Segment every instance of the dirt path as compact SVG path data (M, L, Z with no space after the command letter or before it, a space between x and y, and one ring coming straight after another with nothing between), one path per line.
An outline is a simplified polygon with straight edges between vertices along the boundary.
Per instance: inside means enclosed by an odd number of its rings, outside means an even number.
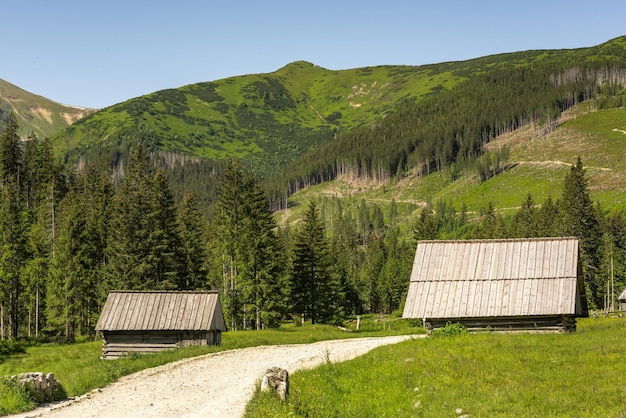
M394 336L390 337L366 338L326 341L310 344L255 347L222 352L180 361L149 369L124 377L104 388L95 390L77 399L13 416L22 418L31 417L65 417L69 418L104 417L117 418L121 416L148 417L241 417L257 383L268 368L276 366L286 368L290 374L299 369L316 367L329 359L333 362L345 361L361 355L378 346L401 342L417 336Z

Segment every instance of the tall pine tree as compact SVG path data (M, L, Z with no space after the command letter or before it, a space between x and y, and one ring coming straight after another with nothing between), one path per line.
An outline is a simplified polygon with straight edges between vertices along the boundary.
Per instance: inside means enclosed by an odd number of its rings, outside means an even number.
M207 265L206 261L208 257L206 241L207 241L208 225L206 221L201 213L196 196L192 194L184 194L177 216L178 235L180 239L179 256L180 254L180 275L178 288L189 290L201 289L206 286L207 276Z
M19 126L18 126L15 115L11 113L6 127L0 138L0 173L2 185L12 182L16 184L16 192L21 194L22 155L22 149L20 145L20 139L18 133Z
M15 115L10 114L6 127L0 138L0 277L1 295L0 314L3 320L7 316L9 328L8 337L17 338L20 322L20 300L23 287L21 271L28 259L26 241L26 235L30 222L29 216L24 207L24 201L21 188L22 166L22 151L18 134L18 126ZM4 322L2 322L2 337L5 336Z
M10 180L0 191L0 303L0 314L8 319L8 337L17 339L20 322L20 300L23 287L21 272L28 258L26 237L27 225L27 214L20 205L16 183ZM5 337L4 321L1 336Z
M244 328L260 328L276 326L286 309L285 259L284 250L276 234L276 224L269 209L267 198L259 180L243 171L238 161L230 159L218 189L218 213L214 221L216 225L212 248L213 253L221 260L221 287L223 294L225 315L231 329Z
M597 308L602 306L602 293L603 285L600 281L599 272L601 257L599 250L603 242L601 224L588 191L588 182L581 158L578 157L576 164L572 166L564 180L562 197L560 203L562 235L567 236L574 236L580 239L580 253L587 290L587 294L591 307Z
M180 239L178 232L176 209L171 191L163 170L158 170L153 183L153 203L152 212L147 216L151 229L149 236L149 242L152 259L154 263L153 272L154 289L177 289L183 280L180 276L182 268L180 261Z
M238 255L240 242L239 238L243 223L244 191L245 184L244 175L239 162L235 160L229 160L218 188L218 197L216 222L217 226L214 238L216 239L214 251L221 261L221 285L223 300L223 306L225 317L230 329L235 330L243 323L242 313L243 299L239 274L241 260Z
M284 250L280 245L276 232L277 225L270 211L267 198L260 182L257 178L247 175L245 179L243 217L241 232L239 236L240 243L239 250L241 270L240 270L247 316L253 320L254 328L259 329L278 326L280 319L286 308L286 296L285 263Z
M169 288L176 288L178 279L178 241L175 234L176 228L176 219L173 201L163 174L156 175L143 146L138 144L123 181L112 201L108 245L106 251L108 288L139 290L147 290Z
M305 319L310 318L313 323L330 321L335 313L336 305L337 284L331 274L329 262L328 244L316 205L311 202L302 220L302 224L296 234L294 246L291 276L291 300L295 313L302 314Z

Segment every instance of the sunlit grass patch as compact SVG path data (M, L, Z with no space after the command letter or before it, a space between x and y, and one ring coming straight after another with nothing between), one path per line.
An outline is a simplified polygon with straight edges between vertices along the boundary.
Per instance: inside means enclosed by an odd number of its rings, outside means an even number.
M487 333L415 340L378 348L357 359L342 364L326 364L313 370L295 372L291 377L291 397L287 404L267 396L249 403L247 416L272 416L273 406L285 416L334 417L371 416L408 417L416 416L437 417L465 415L475 417L502 417L515 416L568 417L585 416L604 417L625 416L626 394L621 383L626 372L626 344L626 318L604 318L579 320L579 332L564 334L499 334Z

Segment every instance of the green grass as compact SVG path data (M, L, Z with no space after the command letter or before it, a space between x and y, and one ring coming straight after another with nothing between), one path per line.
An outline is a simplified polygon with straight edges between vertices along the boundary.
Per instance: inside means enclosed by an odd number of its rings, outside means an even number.
M280 417L285 416L308 417L451 417L466 414L471 417L626 417L626 393L623 382L626 371L626 317L579 320L578 332L566 334L475 334L410 341L391 346L380 347L357 359L339 364L327 364L312 370L296 372L290 376L290 398L286 404L271 394L257 392L247 409L247 417Z
M361 337L396 335L424 332L412 322L406 320L369 315L363 317L361 329L356 331L354 321L346 322L345 327L348 331L325 325L313 325L297 326L293 324L284 324L280 328L260 331L232 331L222 334L222 346L192 347L149 355L136 355L116 360L100 360L102 341L62 345L50 344L28 347L25 354L18 354L0 358L0 376L9 376L24 372L40 371L45 373L52 372L63 387L68 396L79 396L96 388L103 387L123 376L144 369L191 357L227 350L254 346L311 343L324 340ZM35 405L24 393L5 383L0 382L0 414L15 413L31 409Z

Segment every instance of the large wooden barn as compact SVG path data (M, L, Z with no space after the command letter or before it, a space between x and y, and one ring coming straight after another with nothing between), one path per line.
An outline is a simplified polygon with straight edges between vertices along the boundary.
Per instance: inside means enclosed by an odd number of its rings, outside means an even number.
M97 324L96 331L102 333L104 341L102 351L102 358L113 359L131 353L148 353L194 345L221 345L221 334L226 328L218 293L211 291L114 291L109 294Z
M559 331L575 329L576 317L588 315L584 283L578 256L578 240L574 238L546 238L539 239L481 240L457 241L420 241L417 246L403 318L421 318L428 330L445 326L448 322L464 324L470 330L548 330Z

